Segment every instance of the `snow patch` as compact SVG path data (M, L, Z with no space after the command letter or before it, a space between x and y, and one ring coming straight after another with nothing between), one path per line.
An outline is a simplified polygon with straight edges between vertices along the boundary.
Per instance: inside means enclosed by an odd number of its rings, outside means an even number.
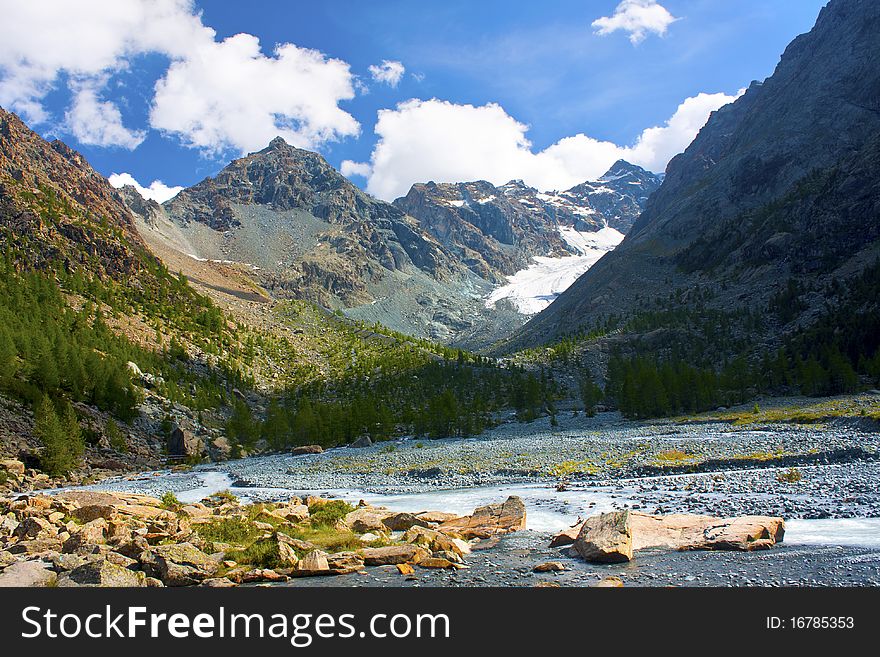
M491 293L484 304L488 308L494 308L497 303L503 299L509 299L521 314L532 315L540 312L599 260L606 253L614 249L622 240L624 236L617 230L607 227L595 232L582 232L570 227L559 227L562 238L580 254L557 258L536 256L529 267L507 277L508 284L498 288Z

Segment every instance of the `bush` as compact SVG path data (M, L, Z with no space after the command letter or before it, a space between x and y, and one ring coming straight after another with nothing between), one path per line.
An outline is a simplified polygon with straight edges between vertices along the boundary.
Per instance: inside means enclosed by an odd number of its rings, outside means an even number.
M163 495L160 500L162 508L168 510L175 511L179 509L182 505L174 493L170 491L166 491Z
M349 513L356 509L342 500L333 500L327 502L309 505L309 510L312 527L330 527L343 518Z
M802 473L796 468L792 467L787 470L778 472L776 476L778 482L783 483L796 483L802 480Z

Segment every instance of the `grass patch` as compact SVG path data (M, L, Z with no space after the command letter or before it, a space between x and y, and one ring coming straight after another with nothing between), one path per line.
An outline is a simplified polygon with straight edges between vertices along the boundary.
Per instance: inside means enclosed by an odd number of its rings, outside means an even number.
M880 422L880 397L873 395L859 395L813 402L805 402L762 409L756 404L751 410L742 410L722 412L712 412L680 419L683 421L718 421L729 422L737 426L767 423L785 423L815 425L829 420L843 418L869 418Z
M325 527L331 527L344 517L349 513L355 510L356 508L341 500L334 500L317 504L313 504L309 506L310 519L312 527L318 528Z
M563 478L575 474L597 474L600 470L593 462L588 459L582 460L567 460L553 466L548 470L548 474L554 477Z
M278 549L277 541L273 539L266 539L264 540L259 540L244 548L239 550L233 550L226 553L226 558L234 561L240 564L246 564L262 568L277 568L280 564L280 559Z
M681 450L672 449L670 450L665 450L658 453L654 457L654 461L661 465L675 465L683 463L689 463L698 457Z

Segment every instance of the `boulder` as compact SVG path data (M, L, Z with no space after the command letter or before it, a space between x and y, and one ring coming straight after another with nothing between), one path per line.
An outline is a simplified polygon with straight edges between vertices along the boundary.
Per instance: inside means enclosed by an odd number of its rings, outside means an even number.
M285 575L271 569L253 569L242 574L240 579L242 583L265 582L283 582L288 581L289 578Z
M333 574L341 575L360 571L364 569L364 560L362 556L354 552L343 552L334 554L327 557L329 567Z
M431 552L450 552L456 554L459 558L470 551L466 543L458 539L454 539L438 531L421 527L412 527L406 531L402 538L404 542L422 547Z
M320 550L312 550L300 559L293 574L299 576L309 576L331 574L327 554Z
M167 447L169 455L187 457L200 457L205 449L202 440L187 430L183 429L179 426L175 426L170 433L168 437Z
M308 506L301 504L292 504L278 508L274 513L275 515L282 518L286 521L294 524L308 520L310 516Z
M57 532L56 528L48 521L42 518L32 516L24 519L14 530L13 535L20 540L34 539L42 537L55 536Z
M415 571L412 565L408 563L403 563L399 564L396 564L396 567L401 575L413 575Z
M624 587L624 582L619 577L613 576L606 576L600 580L600 581L593 585L594 588L620 588Z
M225 577L219 578L209 578L202 581L201 586L211 587L218 588L228 588L237 586L237 584L231 580Z
M428 557L419 561L417 565L421 568L440 569L459 569L466 568L466 566L451 560L444 558L432 557Z
M674 514L663 516L650 515L633 512L629 515L633 534L633 545L635 550L658 547L680 550L725 550L748 551L769 548L784 539L784 520L778 517L748 516L725 518L686 514Z
M319 445L305 445L303 446L299 446L292 448L290 454L296 456L300 455L315 454L319 454L323 452L323 448Z
M383 520L395 514L389 511L367 506L359 508L347 514L344 519L343 523L354 532L359 534L371 532L381 534L387 533L388 529Z
M575 541L583 526L584 522L580 522L567 529L560 532L554 536L550 543L549 548L560 547L574 544Z
M525 529L526 525L526 508L520 497L510 496L505 502L477 508L471 515L443 522L437 529L444 532L451 531L458 534L465 538L487 538L494 535L507 533Z
M582 527L574 544L574 551L588 562L599 563L618 563L632 560L633 554L633 535L629 520L629 511L618 511L603 514L589 518Z
M190 543L155 545L140 556L141 564L149 575L156 577L169 586L185 586L197 584L203 580L214 575L218 569L218 563L213 560L206 554Z
M278 560L281 565L293 567L297 566L299 559L295 551L291 545L282 540L277 540L278 556Z
M0 470L7 472L9 474L19 478L24 477L26 469L24 463L16 459L0 459Z
M53 586L57 580L57 576L46 563L35 561L22 561L13 564L5 568L0 574L0 587L40 587Z
M113 520L118 514L117 509L112 505L105 505L95 504L80 507L72 510L70 515L83 523L87 523L97 519L102 518L108 521Z
M430 524L439 524L447 521L456 519L460 517L456 514L448 513L437 511L426 511L415 514L418 519Z
M415 526L425 527L429 527L429 522L418 517L410 513L402 512L404 513L396 513L388 517L383 519L384 526L393 531L405 531Z
M364 560L364 564L368 566L395 565L402 563L419 563L422 559L430 557L430 553L425 549L415 545L396 545L376 548L365 548L359 551Z
M137 587L144 586L144 575L105 560L86 563L60 575L57 582L58 587Z
M726 550L749 551L769 548L784 539L784 520L778 517L750 516L731 518L719 518L691 514L651 515L628 511L619 511L589 518L583 525L574 544L574 550L586 560L601 563L630 561L634 551L650 548L664 548L678 550Z
M347 447L354 448L364 448L369 447L373 445L373 443L369 436L365 435L358 438Z
M560 562L551 561L553 562L546 562L538 565L533 568L533 572L539 573L550 572L561 572L566 570L565 565Z

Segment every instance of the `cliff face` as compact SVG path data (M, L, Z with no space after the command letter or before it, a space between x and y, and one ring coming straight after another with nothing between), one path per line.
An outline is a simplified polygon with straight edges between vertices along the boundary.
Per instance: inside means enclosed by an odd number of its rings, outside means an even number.
M813 30L790 43L772 77L761 83L753 83L743 97L714 113L689 148L670 162L662 187L648 200L646 209L619 247L599 262L511 341L510 347L542 343L613 314L633 314L644 308L648 299L666 297L671 290L700 286L714 292L714 305L720 309L765 308L769 299L793 279L805 290L805 310L792 321L799 325L818 312L823 302L820 290L831 278L856 275L877 256L880 223L880 5L870 0L834 0L822 11Z
M60 266L68 270L85 269L102 276L132 275L141 269L145 255L142 243L134 227L133 217L123 200L102 176L93 170L81 155L59 141L47 142L31 130L15 115L0 108L0 242L22 268L52 270Z

